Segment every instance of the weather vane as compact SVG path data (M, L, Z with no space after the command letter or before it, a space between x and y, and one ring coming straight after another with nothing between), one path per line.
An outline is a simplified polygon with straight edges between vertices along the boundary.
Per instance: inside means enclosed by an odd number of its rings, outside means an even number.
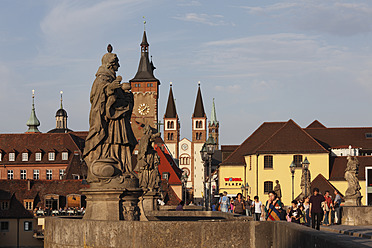
M144 21L143 22L144 26L144 30L146 30L145 26L146 28L146 23L145 16L143 16Z

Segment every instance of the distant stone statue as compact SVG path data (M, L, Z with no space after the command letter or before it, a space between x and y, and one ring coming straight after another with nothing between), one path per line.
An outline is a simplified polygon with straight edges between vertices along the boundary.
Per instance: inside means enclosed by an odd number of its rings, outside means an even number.
M360 206L361 204L361 199L362 197L360 191L361 188L359 184L358 175L359 162L357 158L355 157L351 157L350 154L347 158L347 166L345 170L344 178L348 183L348 187L345 193L345 205L353 205Z
M160 184L160 175L158 170L158 166L160 162L160 159L156 151L153 146L153 142L155 141L156 137L160 137L160 133L153 134L153 131L149 125L144 126L144 136L140 139L139 143L136 171L138 171L139 181L140 186L145 192L150 191L155 191L159 188Z
M279 183L279 180L276 180L276 186L274 187L274 191L279 199L280 201L282 197L281 187Z
M90 96L91 107L89 119L90 129L85 144L84 157L89 169L87 179L89 183L108 181L115 177L123 176L135 179L136 175L133 171L131 160L131 155L137 143L131 127L130 120L134 103L133 98L133 94L129 91L130 87L129 83L120 84L121 80L121 76L116 77L116 72L120 66L118 56L112 52L112 47L110 44L107 49L109 51L102 57L102 64L99 68L96 74L96 78L93 83Z
M300 199L306 198L307 196L311 195L311 179L310 170L302 168L301 182L300 184L301 190Z

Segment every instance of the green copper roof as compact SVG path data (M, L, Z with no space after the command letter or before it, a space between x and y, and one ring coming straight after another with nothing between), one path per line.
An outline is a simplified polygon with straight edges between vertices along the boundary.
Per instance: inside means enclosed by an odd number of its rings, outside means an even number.
M29 127L26 133L31 132L41 132L38 130L38 126L40 126L40 121L37 119L35 111L34 102L34 92L33 90L32 103L32 109L30 117L26 124Z
M214 98L213 99L213 103L211 115L210 121L210 125L216 125L220 123L217 121L217 119L215 105Z

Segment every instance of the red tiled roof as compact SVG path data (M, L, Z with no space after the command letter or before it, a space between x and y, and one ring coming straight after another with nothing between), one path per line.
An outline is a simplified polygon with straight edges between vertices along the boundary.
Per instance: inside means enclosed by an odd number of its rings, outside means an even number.
M161 186L162 194L164 198L164 201L166 205L175 205L175 206L179 204L181 200L174 191L167 180L161 180Z
M314 120L311 124L306 127L309 128L326 128L326 126L325 126L320 122L318 120Z
M372 138L366 138L366 133L372 133L372 127L361 127L359 128L327 128L323 129L315 128L309 128L303 129L313 137L323 146L327 149L329 148L343 146L347 145L347 146L351 145L354 147L361 147L364 149L372 149Z
M285 122L265 122L253 133L229 156L220 164L223 165L240 165L245 163L244 159L244 155L249 154L253 154L256 149L271 136L280 128L285 125Z
M4 151L1 163L6 165L9 164L36 164L68 164L70 160L62 160L62 151L65 151L67 149L70 151L81 150L76 142L79 138L68 133L22 133L20 134L0 134L0 148ZM27 149L29 152L29 157L28 162L22 161L22 157L21 153ZM50 151L56 151L55 160L50 162L46 153ZM8 156L9 152L16 152L16 158L14 162L8 160ZM42 151L42 161L35 161L35 153ZM68 157L71 158L71 152Z
M347 158L348 157L345 156L341 157L331 157L330 160L330 180L333 181L341 181L345 180L344 177L345 170L347 165ZM368 166L372 166L372 156L357 156L357 158L359 162L358 175L358 179L361 180L366 180L365 177L365 167Z
M35 204L34 207L39 203L39 205L43 206L46 195L53 194L65 197L70 194L81 194L79 190L90 186L83 184L81 180L13 180L0 180L0 192L6 192L9 194L13 195L11 201L9 210L0 211L0 218L32 217L32 214L23 207L23 201L26 199L33 199ZM28 187L28 182L30 182L31 189L29 191ZM60 201L60 206L64 207L63 206L63 201Z
M169 173L168 182L170 185L181 185L182 183L180 179L180 175L177 174L181 171L176 171L176 169L180 170L178 167L176 168L173 166L171 164L168 159L166 155L159 146L156 146L155 149L157 152L160 158L160 163L159 168L158 168L161 175L165 172L167 172Z
M291 119L260 146L256 149L254 153L260 153L258 154L267 153L328 153L328 151L323 147L313 138L292 120Z

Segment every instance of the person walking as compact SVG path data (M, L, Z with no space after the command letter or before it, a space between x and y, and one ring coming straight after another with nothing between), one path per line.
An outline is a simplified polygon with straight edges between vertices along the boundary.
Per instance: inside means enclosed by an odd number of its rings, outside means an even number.
M245 213L245 203L243 199L242 198L242 194L240 193L238 193L236 198L234 202L233 210L233 214L234 213L242 215Z
M339 225L341 224L341 201L342 201L341 197L336 189L334 192L335 196L333 205L337 220L336 223L334 223L334 219L331 223L333 223Z
M328 190L326 191L325 192L325 196L324 194L325 201L323 205L324 206L323 211L324 209L324 218L323 225L329 226L330 225L329 220L329 213L333 204L332 203L332 199L330 195Z
M226 213L228 212L229 198L227 196L227 192L225 191L224 190L223 195L220 199L220 203L219 201L221 207L221 211Z
M309 201L310 205L310 213L309 215L311 219L312 224L312 228L317 229L315 230L320 230L320 223L322 219L323 211L321 205L321 203L325 201L325 199L323 195L319 194L319 190L318 188L314 188L313 191L313 195L311 196Z
M304 205L303 203L305 215L305 226L311 227L310 226L311 221L310 214L310 205L309 201L310 197L309 196L304 199Z
M254 220L256 221L260 221L260 217L262 216L263 218L263 206L261 201L259 201L259 197L257 196L254 197L253 206L252 204L254 211Z
M290 203L292 203L292 207L289 213L289 217L291 218L291 222L295 223L300 224L300 220L302 217L302 212L298 207L298 202L295 200L294 200Z
M277 198L276 194L274 191L270 191L269 194L269 201L268 199L265 205L265 209L266 215L265 220L268 221L277 221L281 220L280 218L280 214L282 210L282 205L281 201Z
M249 194L247 197L247 201L246 199L245 204L246 215L248 216L252 216L251 208L252 206L252 202L253 204L252 199L251 201Z

